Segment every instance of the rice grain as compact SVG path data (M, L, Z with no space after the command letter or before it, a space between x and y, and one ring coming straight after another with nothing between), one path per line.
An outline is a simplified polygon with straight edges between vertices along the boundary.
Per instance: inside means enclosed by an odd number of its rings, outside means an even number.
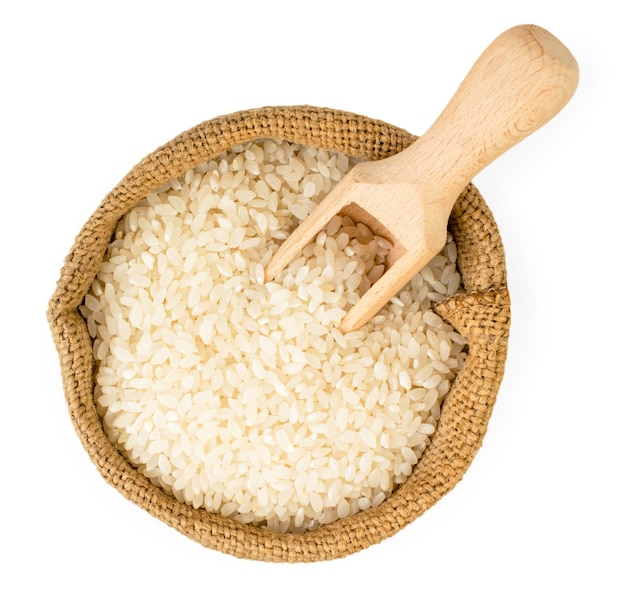
M337 216L276 280L264 285L264 267L280 243L354 164L344 155L274 140L262 140L232 149L149 194L120 221L99 272L81 307L94 343L97 366L95 397L108 436L141 472L178 499L234 519L279 532L301 532L380 504L411 472L434 433L440 407L465 356L465 340L431 310L432 303L457 291L461 281L455 266L456 248L450 236L444 249L364 329L344 335L336 329L346 310L384 272L384 262L391 245L348 217Z

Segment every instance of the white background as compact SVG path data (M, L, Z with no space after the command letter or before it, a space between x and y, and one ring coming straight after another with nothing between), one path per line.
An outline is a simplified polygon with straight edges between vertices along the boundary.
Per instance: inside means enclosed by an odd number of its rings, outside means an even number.
M58 1L5 3L0 10L2 216L1 249L2 289L1 426L0 530L3 546L0 588L9 591L57 587L63 590L312 590L316 589L517 590L624 590L625 467L623 257L625 48L617 2L595 1L348 2L319 0L312 2L73 2ZM63 261L81 227L105 195L138 160L179 133L209 118L256 106L309 104L343 109L385 120L419 135L430 125L480 52L505 28L527 22L544 26L563 41L579 61L582 78L575 97L555 119L474 179L493 212L505 243L514 317L506 373L484 445L462 482L430 511L392 538L345 559L311 565L266 564L236 559L199 546L127 501L101 478L75 436L64 400L58 361L44 314Z

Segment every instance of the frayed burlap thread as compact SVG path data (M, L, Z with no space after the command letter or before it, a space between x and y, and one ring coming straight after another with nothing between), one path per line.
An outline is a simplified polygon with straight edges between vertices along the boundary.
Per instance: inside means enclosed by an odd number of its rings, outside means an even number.
M63 267L46 313L60 360L64 390L71 419L84 448L105 480L138 506L202 545L242 558L278 562L309 562L338 558L354 553L389 537L421 515L460 481L481 445L504 372L510 321L510 308L503 247L494 219L476 188L470 184L456 202L449 224L458 248L458 264L462 279L462 292L437 305L435 310L469 340L469 355L442 408L441 418L430 443L408 480L379 506L302 534L276 534L181 503L139 473L106 437L93 400L94 360L86 323L77 310L95 277L117 222L135 203L168 180L220 154L235 145L260 138L273 138L338 151L363 160L381 159L401 151L417 139L402 129L377 120L337 110L307 106L259 108L216 118L188 130L141 160L107 196L78 234Z

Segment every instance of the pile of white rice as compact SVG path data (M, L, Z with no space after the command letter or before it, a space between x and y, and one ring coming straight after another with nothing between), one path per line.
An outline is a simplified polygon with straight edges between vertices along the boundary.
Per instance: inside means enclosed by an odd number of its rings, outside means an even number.
M431 310L432 303L457 292L456 248L450 237L444 250L363 329L342 336L337 327L346 311L381 273L389 244L349 218L337 217L274 282L263 284L263 269L282 240L354 164L344 155L267 139L240 146L174 180L142 200L120 222L101 268L81 308L92 337L97 369L95 397L108 436L141 472L173 495L191 505L280 532L301 532L380 504L412 471L436 427L441 403L465 357L463 338Z

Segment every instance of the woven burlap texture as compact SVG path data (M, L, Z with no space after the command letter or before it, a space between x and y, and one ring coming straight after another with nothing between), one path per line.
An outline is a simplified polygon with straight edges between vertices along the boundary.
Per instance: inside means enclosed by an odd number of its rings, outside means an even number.
M182 504L140 474L108 440L93 402L94 360L86 324L78 309L95 276L118 220L130 207L166 181L240 143L267 137L338 151L363 160L383 159L409 146L417 138L403 130L380 121L341 111L306 106L261 108L219 117L194 127L147 156L109 193L81 230L63 266L47 315L60 361L66 399L72 422L84 447L104 479L137 505L200 544L242 558L269 561L308 562L342 557L382 541L416 519L459 482L482 443L504 370L510 321L510 308L503 249L498 229L487 206L473 184L468 186L453 209L449 225L458 246L458 264L462 279L462 292L436 306L436 311L468 339L469 355L443 406L440 421L430 443L408 480L379 506L304 534L276 534Z

